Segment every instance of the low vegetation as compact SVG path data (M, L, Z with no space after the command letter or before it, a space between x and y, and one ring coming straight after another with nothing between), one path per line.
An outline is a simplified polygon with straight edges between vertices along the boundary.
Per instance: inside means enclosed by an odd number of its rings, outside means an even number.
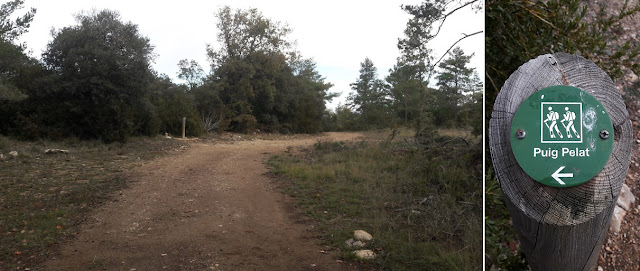
M48 252L68 236L74 234L88 211L105 200L116 191L126 187L128 183L125 172L141 162L175 150L179 150L183 142L158 138L134 138L127 143L104 144L100 141L80 141L71 139L61 142L40 141L30 142L16 141L0 136L0 152L4 158L0 159L0 223L0 270L23 270L24 266L30 266L43 260ZM68 153L60 153L45 154L45 149L57 149L68 150ZM8 155L13 151L17 151L17 156Z
M343 258L352 258L351 253L345 243L356 229L363 229L374 235L374 242L368 246L379 255L373 262L384 270L480 270L482 265L482 156L481 139L471 136L469 132L446 131L457 136L443 136L434 131L419 144L415 142L410 131L386 132L372 132L359 142L320 142L296 155L277 155L268 160L273 172L287 176L281 178L283 190L294 198L299 208L318 222L320 229L330 244L343 253Z

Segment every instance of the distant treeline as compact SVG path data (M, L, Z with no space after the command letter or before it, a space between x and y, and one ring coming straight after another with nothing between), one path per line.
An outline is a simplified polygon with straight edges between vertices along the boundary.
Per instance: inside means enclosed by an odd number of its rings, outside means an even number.
M313 133L329 130L358 130L402 125L423 127L427 124L469 127L481 122L481 85L473 70L467 67L470 57L457 48L439 66L437 89L427 87L436 67L428 69L431 57L416 58L411 56L409 46L405 46L396 66L384 81L377 78L375 66L368 58L361 65L360 76L352 86L354 92L347 103L332 111L326 110L325 103L337 95L328 91L331 86L318 72L314 60L303 58L287 37L291 30L284 24L270 20L254 9L236 10L225 7L216 12L219 45L206 47L212 69L207 75L196 61L184 59L178 63L180 70L178 76L187 83L175 84L168 76L159 74L150 67L155 56L150 40L139 32L138 26L130 22L123 22L117 11L105 10L76 15L76 24L52 31L52 38L39 60L25 54L26 47L15 41L27 30L37 10L33 9L14 20L8 18L23 6L23 0L13 0L0 7L0 134L27 139L76 137L82 139L100 139L106 142L123 141L133 135L180 134L182 117L187 117L187 134L194 136L213 131L253 132L257 129L269 132L294 133ZM422 16L409 8L420 8L406 5L405 10L415 16Z

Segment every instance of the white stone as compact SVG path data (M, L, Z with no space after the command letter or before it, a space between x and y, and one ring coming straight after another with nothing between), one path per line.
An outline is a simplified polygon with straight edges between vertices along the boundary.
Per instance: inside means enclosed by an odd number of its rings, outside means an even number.
M622 208L620 206L616 206L614 210L614 213L611 220L610 225L610 230L615 233L619 233L621 229L621 225L624 218L627 212Z
M350 248L361 248L365 246L367 244L361 241L357 241L352 238L351 238L347 240L346 239L345 244Z
M634 82L638 81L638 77L635 73L631 72L629 72L626 77L627 77L627 81L631 83L636 83Z
M623 184L620 194L617 201L617 205L621 207L625 210L627 211L631 210L631 207L635 201L635 197L630 190L630 188L625 184Z
M370 260L375 258L376 254L371 250L356 250L358 251L354 251L356 257L360 259Z
M67 150L57 149L47 149L43 152L46 154L51 154L62 153L66 154L70 151Z
M367 232L363 230L358 230L354 231L354 239L358 241L369 241L373 240L373 239L372 235Z
M16 151L12 151L8 153L9 156L16 157L18 156L18 152Z

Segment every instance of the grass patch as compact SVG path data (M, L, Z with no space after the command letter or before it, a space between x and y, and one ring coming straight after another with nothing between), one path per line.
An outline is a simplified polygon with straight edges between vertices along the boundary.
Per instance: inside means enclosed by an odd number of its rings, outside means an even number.
M486 211L485 226L485 241L487 258L485 267L487 271L493 267L495 270L528 270L529 268L523 253L519 249L519 244L516 232L511 224L511 219L505 204L502 191L491 167L486 174L485 189L486 200L485 205Z
M86 213L97 205L108 199L113 192L126 187L128 182L125 172L146 160L153 159L187 143L161 138L133 138L127 144L115 143L106 145L99 141L81 141L74 139L58 142L54 142L42 140L33 142L16 141L5 137L0 137L0 152L6 157L0 161L0 229L0 270L22 270L36 266L67 236L72 236ZM45 149L67 149L69 153L44 154ZM11 151L18 151L18 156L14 158L6 154Z
M282 179L284 192L294 197L297 205L308 215L318 221L320 229L332 246L342 252L343 258L352 259L350 250L345 244L345 240L351 238L354 230L361 229L368 231L374 236L374 241L367 246L379 255L373 262L384 270L482 270L482 154L481 139L454 140L450 136L438 137L428 146L415 143L408 133L398 133L392 141L387 140L391 132L384 133L376 131L367 134L365 140L357 142L319 142L298 156L284 155L270 157L269 163L273 172L288 176Z

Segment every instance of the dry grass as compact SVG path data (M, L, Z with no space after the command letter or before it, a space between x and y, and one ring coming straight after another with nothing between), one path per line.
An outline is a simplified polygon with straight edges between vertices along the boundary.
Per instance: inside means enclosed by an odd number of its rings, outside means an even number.
M482 195L481 150L478 146L470 148L462 141L453 141L448 144L430 149L412 143L413 131L402 130L389 142L390 131L367 131L367 140L358 142L320 142L300 155L272 157L270 161L274 172L289 176L283 179L284 191L294 197L300 208L319 222L320 228L333 246L343 252L344 258L352 258L344 242L357 229L365 229L374 235L375 241L368 246L380 255L374 262L385 270L480 270L482 265L482 234L481 203ZM445 141L451 138L441 138Z
M49 254L56 249L57 245L67 236L73 235L87 212L109 198L112 193L127 186L128 181L126 172L140 163L177 150L188 142L159 138L134 138L125 144L117 143L106 145L99 141L80 141L71 139L61 142L40 141L32 142L22 142L0 137L0 153L4 153L5 159L0 160L0 234L0 270L22 270L36 266ZM69 153L45 154L44 150L53 148L69 150ZM11 151L18 151L18 156L14 158L7 155Z

